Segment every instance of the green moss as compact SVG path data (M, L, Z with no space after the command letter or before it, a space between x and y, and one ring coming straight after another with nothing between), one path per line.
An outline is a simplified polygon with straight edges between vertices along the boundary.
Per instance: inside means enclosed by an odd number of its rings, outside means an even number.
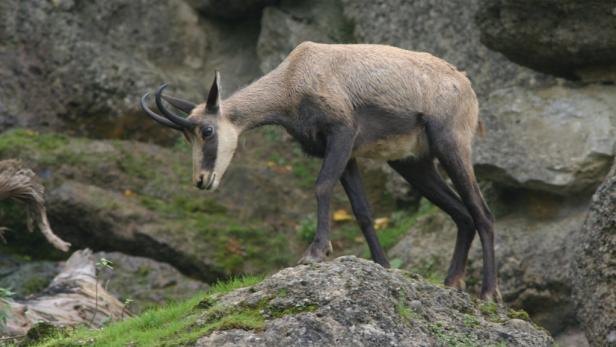
M67 335L63 334L57 334L40 342L35 346L124 346L128 345L141 346L159 346L163 345L172 346L188 343L215 330L236 329L261 329L264 324L264 319L257 308L226 309L216 305L212 296L224 294L238 288L253 285L261 281L261 277L242 277L215 284L207 293L198 295L188 300L168 305L147 311L140 315L120 322L113 323L102 329L94 329L80 328ZM208 317L204 323L199 324L198 320L203 317ZM210 302L204 306L203 302Z
M528 313L527 312L523 310L519 310L509 309L507 315L509 318L514 319L519 319L523 320L528 321L530 322L531 320Z
M490 321L499 323L503 321L500 317L498 313L498 305L492 302L483 302L479 305L479 309L482 314Z
M274 318L280 318L284 316L297 314L305 312L313 312L317 310L318 306L314 304L305 304L307 305L297 306L281 309L269 308L270 315Z
M478 318L473 315L469 314L464 314L462 319L464 326L469 327L474 327L479 326L480 322Z
M457 333L452 332L446 329L441 323L430 324L429 329L432 334L442 345L450 347L473 347L478 346L478 343L468 335L461 335Z
M401 297L396 306L396 310L402 319L408 322L410 322L419 318L420 316L411 308L407 305L403 298L402 299Z
M23 293L20 293L24 296L26 296L40 292L48 286L50 282L49 279L41 277L33 277L25 281L23 285Z

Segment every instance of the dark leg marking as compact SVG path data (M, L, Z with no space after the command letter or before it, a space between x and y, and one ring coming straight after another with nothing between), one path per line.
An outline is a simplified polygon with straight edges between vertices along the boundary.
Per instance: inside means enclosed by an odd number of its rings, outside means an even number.
M472 217L482 243L483 263L483 280L481 294L482 299L500 300L500 295L497 286L496 268L494 250L494 226L493 218L482 196L475 178L471 157L471 144L458 141L458 135L450 129L435 121L430 121L425 123L431 150L436 156L447 172L466 207Z
M389 263L375 233L372 215L369 204L364 193L360 172L356 161L353 157L349 161L344 172L341 177L341 182L351 204L352 209L362 232L368 244L373 260L384 267L389 268Z
M334 188L345 169L350 157L353 145L354 135L354 129L341 127L337 129L332 129L331 133L326 137L326 145L323 163L316 182L317 216L317 228L314 240L298 263L305 264L317 262L324 260L332 251L330 239L330 229L331 225L330 210L330 203Z
M445 282L446 285L462 289L464 288L464 272L469 250L475 235L475 226L472 218L465 206L456 195L449 187L435 168L432 157L425 157L427 158L415 159L411 158L403 160L392 161L388 164L404 178L421 194L449 215L455 223L458 229L455 248Z

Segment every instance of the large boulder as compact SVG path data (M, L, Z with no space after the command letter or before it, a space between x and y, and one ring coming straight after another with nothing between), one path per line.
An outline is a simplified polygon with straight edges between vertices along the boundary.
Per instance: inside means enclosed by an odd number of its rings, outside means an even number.
M80 3L70 0L22 2L15 0L0 3L0 130L18 126L57 131L99 138L133 138L169 144L175 136L144 116L138 106L140 96L165 82L170 84L170 92L196 102L202 101L216 69L223 72L225 92L229 92L250 81L258 75L259 69L256 59L256 43L259 30L259 18L231 24L221 20L201 18L196 11L182 0L174 0L161 2L148 0L129 1L125 0Z
M546 332L521 319L511 318L510 312L493 304L482 303L462 292L429 284L418 276L398 270L387 270L370 261L349 257L341 257L330 262L285 269L253 287L237 290L219 298L212 312L237 312L257 308L266 320L261 330L247 330L235 329L216 331L198 340L196 346L404 346L471 345L552 346L552 340ZM209 317L206 313L201 321L207 323Z
M486 128L485 138L477 140L474 161L479 176L507 186L520 187L560 194L568 194L593 191L608 171L614 156L616 146L616 87L600 85L582 86L556 86L545 88L508 88L495 91L486 98L481 111L481 118Z
M19 1L3 1L0 7L0 96L1 125L27 125L42 128L50 128L98 137L118 137L127 132L137 134L147 132L148 127L143 127L143 117L136 117L139 96L165 81L182 87L182 94L197 98L206 81L193 78L204 73L203 58L206 51L206 35L199 23L199 18L190 6L179 0L156 2L145 0L134 1L118 0L99 2L77 3L71 0L47 1L40 0L26 3Z
M274 4L279 0L187 0L189 4L190 4L206 16L220 17L226 19L235 19L247 17L258 17L263 7Z
M474 15L480 7L479 0L427 0L419 1L397 0L388 1L352 0L342 0L344 16L354 24L353 34L357 42L388 44L407 49L428 52L446 60L465 72L473 83L474 89L481 95L498 88L515 85L531 85L545 81L551 81L549 77L513 63L500 54L488 49L479 41L480 31L474 21Z
M527 311L532 319L556 336L577 329L576 308L571 296L573 282L568 269L575 255L574 248L574 235L578 233L585 214L585 205L574 200L547 196L542 193L509 195L510 209L514 211L497 217L495 243L499 284L504 302L515 308ZM441 211L436 211L420 218L407 234L388 254L392 263L399 263L403 269L416 272L437 283L443 283L454 247L457 229L451 218ZM483 264L479 239L475 238L469 257L466 280L467 290L475 294L479 294Z
M598 346L611 346L616 345L616 204L616 165L614 165L607 178L599 188L593 197L587 218L583 226L577 234L574 263L572 269L572 283L574 287L574 299L578 307L577 315L582 323L587 337L592 344Z
M330 1L326 0L310 1L294 1L284 0L277 6L269 6L264 9L261 21L261 30L258 41L257 51L260 61L261 70L265 73L276 67L296 46L305 41L312 41L324 43L348 43L353 42L352 31L352 24L343 16L341 4L339 0Z
M550 0L482 0L476 19L481 32L481 41L490 48L503 53L514 62L542 71L575 78L579 71L584 69L610 66L616 70L616 28L615 24L616 8L612 0L599 0L595 1L573 0L556 1Z
M149 308L187 299L205 290L210 286L202 282L186 277L169 264L142 257L132 256L117 252L98 252L93 254L97 261L98 267L97 276L100 281L110 293L126 304L127 309L132 313L139 313ZM111 261L110 266L101 265L107 261Z

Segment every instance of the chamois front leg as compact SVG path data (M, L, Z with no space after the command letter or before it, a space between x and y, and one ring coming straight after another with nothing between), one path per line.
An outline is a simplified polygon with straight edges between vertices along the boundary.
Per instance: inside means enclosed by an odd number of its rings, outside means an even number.
M355 135L355 130L348 128L343 128L335 131L327 137L325 153L321 169L319 173L315 188L317 203L317 228L314 240L298 263L301 264L308 264L322 261L332 253L333 249L329 238L330 234L331 221L330 214L330 203L334 188L344 171L351 154Z

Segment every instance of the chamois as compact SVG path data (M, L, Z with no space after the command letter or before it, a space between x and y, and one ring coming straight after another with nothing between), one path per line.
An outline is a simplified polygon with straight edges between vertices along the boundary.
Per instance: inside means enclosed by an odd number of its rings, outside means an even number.
M236 150L239 135L247 130L266 125L281 125L300 144L306 153L324 159L315 185L317 204L317 230L313 241L300 260L302 264L321 261L331 253L330 230L330 201L335 184L340 180L375 262L387 267L389 263L377 239L369 206L363 190L356 158L365 157L384 160L419 192L451 217L458 227L456 243L445 284L462 289L468 252L477 230L482 244L484 270L481 297L499 300L495 269L493 217L482 196L475 178L471 158L472 139L479 125L477 98L467 77L450 64L428 53L409 51L385 45L357 44L324 44L305 42L296 47L278 67L225 100L221 100L220 77L217 71L205 103L195 105L182 99L161 95L167 84L162 85L155 94L155 101L162 116L146 107L147 92L141 99L141 106L148 115L161 124L181 131L192 144L193 164L193 183L200 189L216 190ZM436 170L434 158L438 159L451 179L458 194L453 192ZM190 116L184 118L165 109L162 99Z

